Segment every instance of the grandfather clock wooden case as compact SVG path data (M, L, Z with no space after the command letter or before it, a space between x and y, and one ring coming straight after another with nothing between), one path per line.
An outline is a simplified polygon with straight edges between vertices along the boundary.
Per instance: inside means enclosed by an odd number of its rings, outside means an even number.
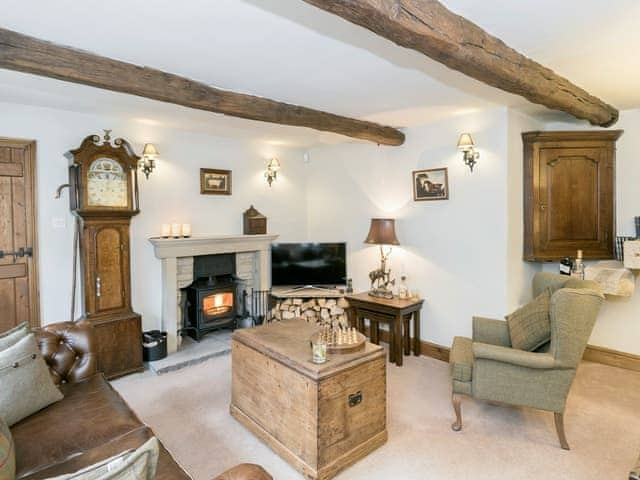
M618 130L591 130L587 131L550 131L528 132L522 134L524 149L524 259L530 261L557 261L565 257L575 257L577 250L582 250L585 259L614 259L615 228L615 142L624 131Z
M111 144L108 130L103 139L96 135L86 137L78 149L70 151L67 155L73 163L69 168L71 199L71 209L79 220L79 244L83 306L83 318L93 324L98 350L98 367L108 379L142 370L142 348L141 317L131 308L131 293L129 243L129 232L131 217L139 213L138 202L137 167L139 159L125 140L118 138Z

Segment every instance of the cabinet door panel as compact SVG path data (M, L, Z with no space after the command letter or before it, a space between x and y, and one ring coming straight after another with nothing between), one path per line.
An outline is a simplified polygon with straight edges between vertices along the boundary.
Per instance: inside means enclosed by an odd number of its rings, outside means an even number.
M541 152L542 161L539 167L544 170L541 174L543 194L546 198L546 213L547 241L553 241L570 239L597 241L599 232L599 180L600 150L596 149L589 150L565 149L546 149Z
M96 272L98 276L100 284L100 290L96 294L97 311L121 308L124 307L123 282L124 273L123 256L124 247L121 232L118 228L108 227L99 230L96 234L95 240L96 244Z
M588 148L541 148L538 165L539 173L538 209L536 213L539 227L539 248L549 254L558 256L578 249L589 250L595 255L606 255L612 219L611 204L611 192L607 186L613 181L606 148L600 147Z

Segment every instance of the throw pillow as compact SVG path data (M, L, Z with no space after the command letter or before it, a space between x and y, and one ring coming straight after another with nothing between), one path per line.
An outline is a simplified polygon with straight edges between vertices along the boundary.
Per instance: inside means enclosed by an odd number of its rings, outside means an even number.
M550 340L551 334L550 316L551 296L551 290L547 289L542 293L530 302L506 317L512 346L514 348L522 350L531 351L535 350Z
M28 322L23 322L17 326L7 331L0 334L0 351L4 350L9 347L13 345L18 341L26 336L29 332Z
M0 416L4 418L10 427L22 419L63 398L63 396L54 383L47 366L38 348L34 333L30 333L15 344L0 352L0 403Z
M159 445L156 438L152 437L140 447L135 450L130 450L80 470L76 472L54 477L47 480L154 480L156 473L159 451Z
M11 433L5 421L0 416L0 480L15 480L15 454L14 445Z

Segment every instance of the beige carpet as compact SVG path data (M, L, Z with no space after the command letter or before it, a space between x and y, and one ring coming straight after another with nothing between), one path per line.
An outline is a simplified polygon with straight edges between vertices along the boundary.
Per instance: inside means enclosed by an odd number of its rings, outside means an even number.
M447 364L424 357L407 357L403 368L388 365L388 443L337 476L338 480L391 479L573 479L624 480L640 451L640 373L589 363L582 364L569 397L566 418L567 433L572 451L563 451L558 445L551 413L489 405L469 399L463 402L464 430L458 434L451 431L450 389ZM208 480L225 469L241 462L254 462L262 465L278 480L301 480L301 476L229 415L230 383L230 355L225 355L194 366L160 376L148 372L123 378L113 383L144 422L150 425L183 467L197 480Z

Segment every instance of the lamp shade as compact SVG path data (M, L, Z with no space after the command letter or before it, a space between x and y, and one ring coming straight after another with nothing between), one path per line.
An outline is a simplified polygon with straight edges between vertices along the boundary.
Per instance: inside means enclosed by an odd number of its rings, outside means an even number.
M276 157L272 157L268 165L268 169L272 170L273 171L277 171L280 169L281 165L279 161Z
M474 146L474 143L472 138L470 134L468 133L465 133L461 134L457 145L460 150L466 150Z
M400 245L395 232L395 219L390 219L372 218L370 228L367 238L365 239L365 243L383 245Z
M159 155L158 151L154 145L150 143L148 143L144 145L143 152L143 156L155 157Z

